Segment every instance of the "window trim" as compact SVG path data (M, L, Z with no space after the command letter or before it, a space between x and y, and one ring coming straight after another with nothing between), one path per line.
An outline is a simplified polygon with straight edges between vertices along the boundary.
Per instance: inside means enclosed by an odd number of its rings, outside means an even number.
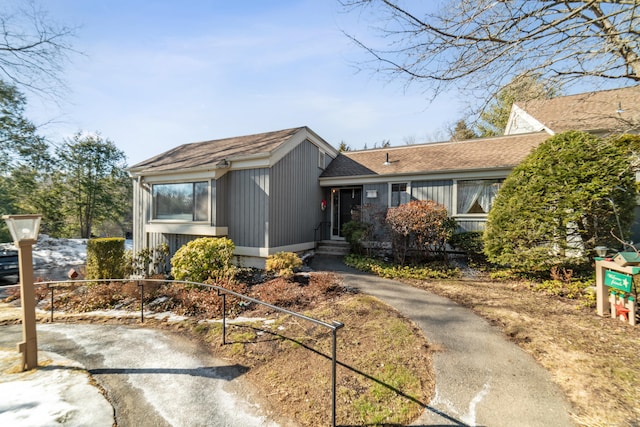
M150 199L150 223L181 224L210 224L212 220L212 184L211 179L204 179L200 180L171 181L167 182L155 182L151 184ZM192 188L191 199L192 197L191 220L176 218L157 218L157 208L154 186L179 185L182 184L191 184ZM206 212L207 218L203 220L196 220L195 191L197 183L207 183L207 191Z
M408 196L410 202L411 200L411 181L395 181L391 182L388 182L388 190L387 205L389 208L398 206L406 203L400 203L396 206L392 205L393 194L393 190L392 190L394 185L401 185L405 183L406 187L404 191Z
M457 218L465 218L486 219L489 213L460 213L458 210L459 182L464 181L496 181L502 185L506 179L503 177L493 177L491 178L464 178L454 179L454 193L452 203L452 207L454 212L453 216ZM491 204L489 211L493 208L493 204L495 201L495 197Z

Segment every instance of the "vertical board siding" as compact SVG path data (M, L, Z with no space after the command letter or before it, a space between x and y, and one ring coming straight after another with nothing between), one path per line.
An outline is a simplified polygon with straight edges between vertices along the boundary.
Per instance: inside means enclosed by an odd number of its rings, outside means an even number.
M148 192L141 186L137 180L133 180L133 213L132 211L133 218L132 230L133 246L133 251L138 252L147 246L144 229L144 226L147 220L145 213L147 209L148 199Z
M269 247L275 247L310 242L314 242L314 230L324 218L320 206L323 197L323 193L318 180L322 170L318 165L319 150L316 146L308 141L304 141L273 166L271 170L270 194L271 194L269 210L270 214L269 241Z
M433 181L417 181L411 182L411 195L412 199L421 200L432 200L444 206L451 215L453 212L453 180L435 180Z
M227 173L226 197L228 215L227 219L229 236L236 246L255 247L265 247L268 243L265 236L269 226L269 169L265 168L234 171Z

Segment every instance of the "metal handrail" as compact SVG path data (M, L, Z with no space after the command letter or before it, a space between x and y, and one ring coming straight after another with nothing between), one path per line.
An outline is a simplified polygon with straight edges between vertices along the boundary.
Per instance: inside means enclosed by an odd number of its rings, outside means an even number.
M46 285L51 292L51 321L53 324L54 302L54 289L66 287L79 283L108 282L136 282L141 290L141 322L144 323L144 282L151 282L169 283L178 284L183 284L208 287L217 291L218 295L222 297L222 326L223 328L222 339L223 346L226 344L226 293L250 302L268 307L276 311L284 313L292 316L327 328L332 330L332 427L336 427L336 395L337 373L337 330L343 328L344 324L335 320L329 323L283 308L274 305L216 285L187 281L155 279L82 279L80 280L50 281L33 283L35 285Z
M331 222L329 221L321 221L318 225L318 226L314 228L314 242L317 242L323 239L318 239L317 236L318 231L320 230L322 226L327 224L331 224ZM322 238L322 233L321 236Z

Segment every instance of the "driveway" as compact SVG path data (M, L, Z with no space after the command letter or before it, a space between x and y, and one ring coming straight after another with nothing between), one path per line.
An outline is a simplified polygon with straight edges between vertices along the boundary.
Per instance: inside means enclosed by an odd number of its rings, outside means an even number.
M247 369L242 366L233 365L214 359L196 343L179 334L166 331L116 325L54 323L37 325L39 350L58 354L81 363L104 389L115 411L118 425L123 426L159 427L166 426L277 426L267 416L261 408L252 403L251 393L243 387L242 375ZM21 340L21 325L0 327L0 347L15 349L15 343ZM79 402L77 406L88 411L93 410Z

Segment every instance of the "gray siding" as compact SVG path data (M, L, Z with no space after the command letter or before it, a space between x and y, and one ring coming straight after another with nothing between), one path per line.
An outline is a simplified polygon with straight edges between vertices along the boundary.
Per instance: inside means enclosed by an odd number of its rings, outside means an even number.
M271 168L270 194L271 194L269 210L270 214L269 235L269 246L274 247L291 245L314 241L314 229L324 220L320 206L323 195L318 179L322 171L318 166L319 149L313 144L305 140ZM324 157L328 160L328 156Z
M146 247L146 240L144 230L144 226L146 219L145 215L147 202L147 192L139 184L137 180L133 180L133 223L132 225L133 251L137 252Z
M227 179L226 192L226 210L229 238L231 238L236 246L251 247L264 247L268 245L267 236L269 229L269 169L265 168L231 171L225 175Z
M212 180L212 214L213 226L223 227L228 226L228 204L227 200L228 194L228 174L226 174L216 180Z
M486 220L482 220L464 219L456 218L456 222L458 226L458 232L471 231L484 231L486 224Z
M415 181L411 182L411 198L418 200L432 200L439 204L444 205L449 213L453 212L453 180L438 180L436 181Z

